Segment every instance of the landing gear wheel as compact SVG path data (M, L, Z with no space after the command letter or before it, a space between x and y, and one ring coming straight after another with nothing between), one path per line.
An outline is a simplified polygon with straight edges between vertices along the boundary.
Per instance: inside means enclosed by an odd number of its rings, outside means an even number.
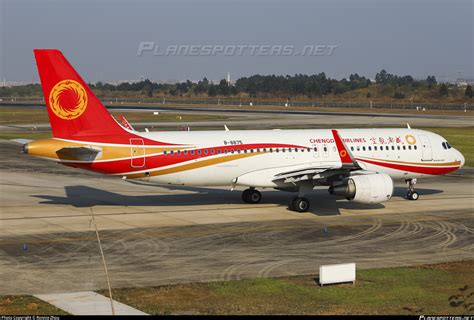
M300 212L304 212L308 211L310 204L308 200L306 198L298 197L299 198L295 198L292 202L294 211Z
M416 200L419 198L419 194L415 191L415 185L417 181L417 179L408 179L410 180L406 180L406 182L408 186L407 199L410 200Z
M288 209L291 211L296 211L295 205L295 201L299 198L298 197L295 197L291 198L289 202Z
M407 199L410 200L417 200L419 198L419 194L415 191L411 192L410 190L407 194Z
M250 189L247 189L243 191L241 196L243 201L243 202L248 203L249 203L249 197Z
M262 198L262 197L261 193L257 190L251 188L243 191L242 196L242 200L246 203L256 204L260 202Z

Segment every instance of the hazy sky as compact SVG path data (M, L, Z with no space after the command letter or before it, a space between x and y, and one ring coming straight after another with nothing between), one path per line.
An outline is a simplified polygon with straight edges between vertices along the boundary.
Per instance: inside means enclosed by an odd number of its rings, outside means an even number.
M152 80L185 79L223 79L229 71L232 78L257 74L310 74L324 72L329 76L338 79L357 73L373 78L383 68L392 73L420 78L433 74L438 78L457 78L460 73L465 78L473 78L473 0L444 0L397 0L257 1L228 1L224 0L206 1L179 0L169 1L83 1L0 0L0 50L0 78L12 81L38 81L32 48L59 48L87 82L134 79L144 76ZM165 50L167 46L188 45L242 46L247 45L274 46L293 46L295 52L307 46L336 46L331 55L326 52L321 55L252 55L247 53L240 55L189 56L184 55L156 56L151 52L144 52L142 56L136 56L141 41L152 42Z

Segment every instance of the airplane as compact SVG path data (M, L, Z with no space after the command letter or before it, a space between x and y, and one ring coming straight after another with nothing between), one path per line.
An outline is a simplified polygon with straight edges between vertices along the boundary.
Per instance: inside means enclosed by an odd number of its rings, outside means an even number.
M381 203L390 200L393 194L395 180L404 180L407 185L407 200L417 200L419 196L415 189L417 179L447 174L461 168L465 162L464 156L441 136L428 131L406 128L366 129L260 130L234 130L214 131L139 132L126 125L119 125L58 49L35 49L34 53L52 130L52 138L24 143L23 152L30 155L52 160L67 166L90 170L123 178L144 180L151 183L196 186L212 186L247 187L242 193L242 199L245 203L258 204L263 196L256 188L268 188L299 193L289 201L289 209L298 212L307 212L311 204L306 197L316 186L327 186L330 194L341 196L350 201L367 204Z

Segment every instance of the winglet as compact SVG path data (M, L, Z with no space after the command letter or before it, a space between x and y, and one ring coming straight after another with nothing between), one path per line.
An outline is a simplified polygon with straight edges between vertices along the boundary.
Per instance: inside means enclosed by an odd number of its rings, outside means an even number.
M333 129L332 132L337 148L343 167L356 168L360 168L360 167L350 151L340 137L337 131Z

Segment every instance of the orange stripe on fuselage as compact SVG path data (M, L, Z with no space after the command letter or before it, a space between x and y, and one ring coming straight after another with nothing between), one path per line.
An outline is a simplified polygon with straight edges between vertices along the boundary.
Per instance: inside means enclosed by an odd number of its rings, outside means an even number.
M408 162L391 160L376 158L372 158L358 157L355 159L360 160L364 160L381 161L391 163L406 165L423 166L441 166L439 167L446 166L458 166L462 163L459 161L448 162L440 163L418 162Z
M158 176L168 174L181 172L213 165L226 162L235 160L245 158L264 153L265 152L256 152L252 153L236 154L217 158L207 159L170 168L157 170L153 171L149 171L149 174L142 173L125 175L127 179L133 179L142 178L150 176Z
M124 145L120 146L108 145L97 145L93 143L87 143L71 141L67 141L53 138L53 139L40 140L28 143L28 154L41 157L48 158L61 161L62 160L70 161L79 160L73 156L69 156L62 154L58 154L58 151L63 148L72 147L79 147L94 146L102 149L101 157L96 160L103 161L114 160L126 158L131 158L131 147L136 148L143 149L145 153L140 155L147 156L161 153L164 151L175 150L177 146L161 147L163 146L156 147L152 146L132 145ZM188 149L189 147L180 146L179 149Z
M417 164L419 165L408 164L401 162L401 163L393 161L388 162L384 162L367 159L357 159L357 160L374 165L375 165L400 171L420 174L435 175L441 175L449 173L457 170L460 166L461 162L455 162L440 164L436 166L424 164L423 165ZM453 163L456 165L449 165Z

